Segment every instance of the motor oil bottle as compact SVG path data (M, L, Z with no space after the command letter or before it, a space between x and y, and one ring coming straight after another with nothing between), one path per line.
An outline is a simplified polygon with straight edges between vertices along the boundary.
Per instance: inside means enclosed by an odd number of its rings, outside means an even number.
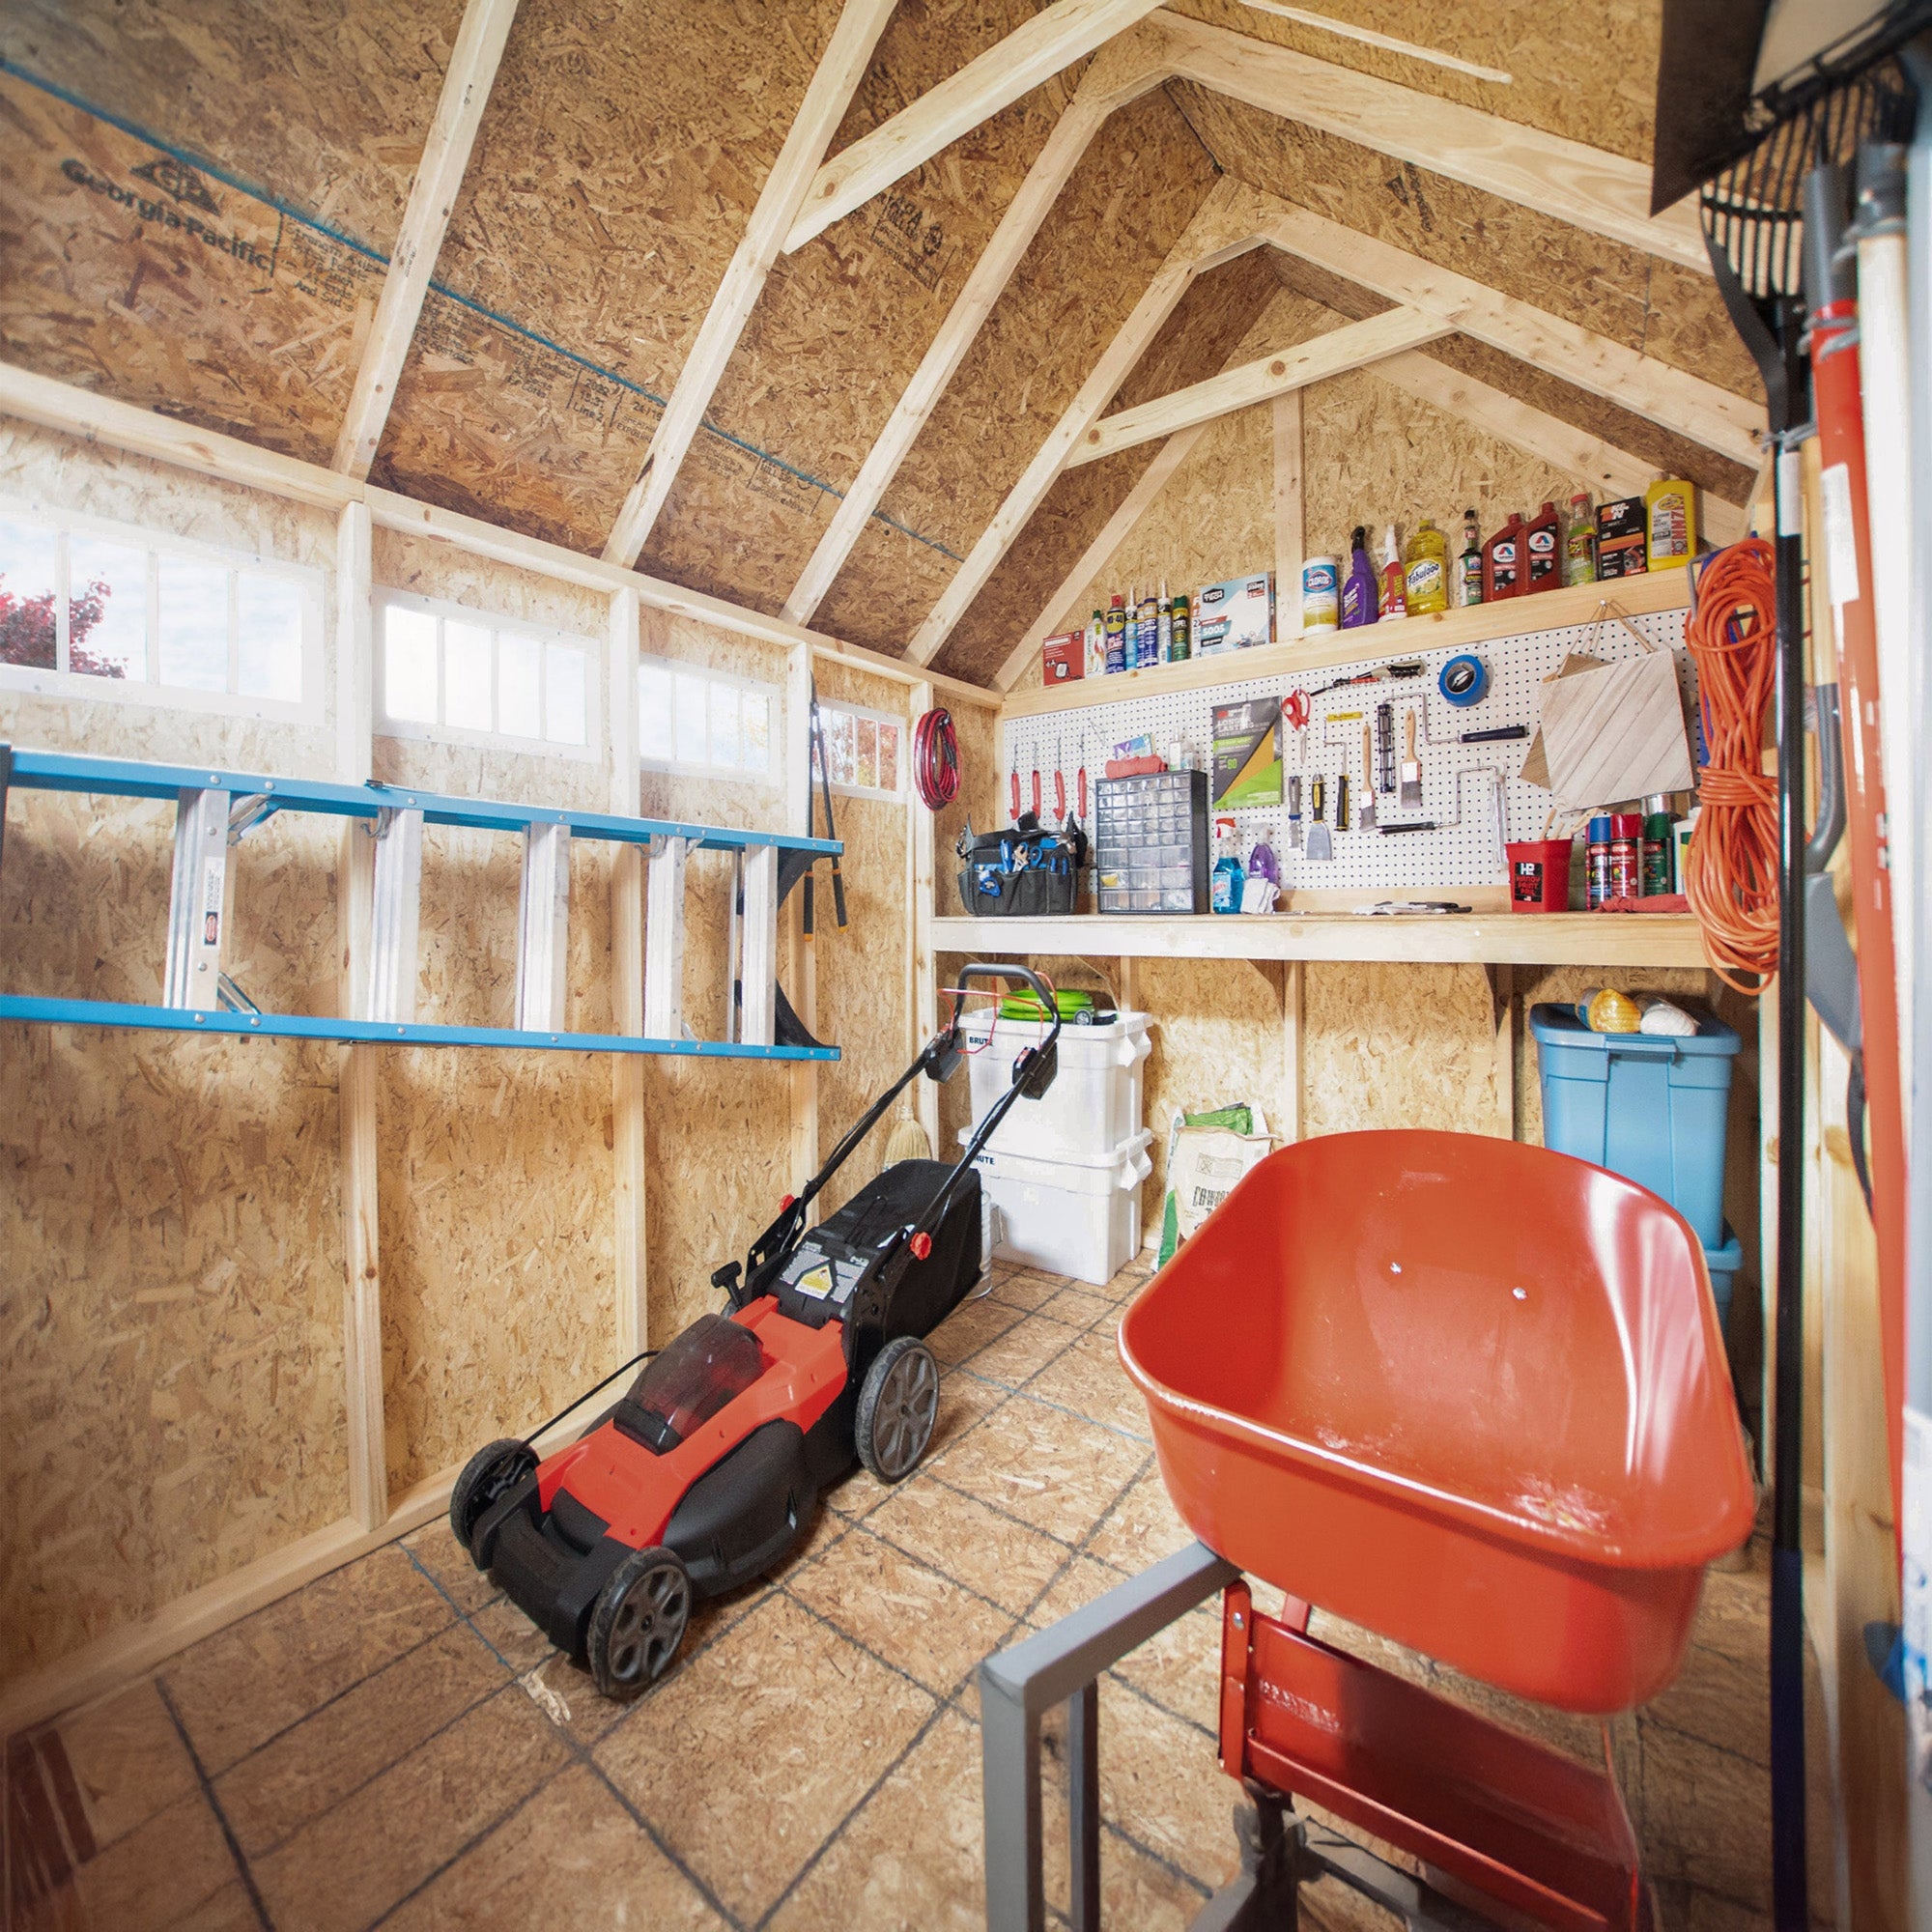
M1215 914L1239 913L1245 886L1244 871L1236 848L1236 820L1231 817L1220 817L1215 820L1217 858L1212 871L1210 904Z
M1527 564L1526 591L1533 593L1559 587L1562 582L1562 555L1558 514L1552 501L1546 500L1537 514L1525 526L1524 546Z
M1569 515L1565 529L1563 582L1568 586L1597 582L1595 514L1588 493L1577 493L1569 500Z
M1396 526L1391 524L1386 526L1379 616L1381 620L1396 620L1406 618L1407 611L1405 572L1397 543Z
M1429 614L1448 609L1448 572L1447 540L1429 519L1423 518L1411 535L1405 555L1406 610L1411 614Z
M1686 566L1695 550L1696 533L1693 492L1690 484L1678 478L1652 482L1644 496L1648 567L1651 572Z
M1118 592L1112 596L1104 620L1105 647L1105 670L1110 673L1120 672L1129 668L1126 651L1126 633L1127 619L1122 598Z
M1464 608L1479 605L1484 601L1484 582L1483 552L1479 535L1477 512L1471 507L1464 512L1463 547L1459 559L1459 605Z
M1181 591L1173 600L1170 616L1171 636L1170 662L1187 662L1191 656L1191 617L1189 596Z
M1147 668L1158 664L1158 615L1156 595L1151 590L1138 603L1136 629L1137 648L1135 660L1136 668Z
M1483 602L1488 603L1516 596L1523 591L1522 557L1523 524L1519 514L1513 512L1505 524L1492 533L1483 547Z
M1158 589L1156 619L1156 663L1173 662L1172 607L1166 583L1162 579Z
M1366 546L1365 526L1357 526L1352 530L1350 565L1342 590L1341 628L1353 628L1378 621L1378 605L1377 575Z

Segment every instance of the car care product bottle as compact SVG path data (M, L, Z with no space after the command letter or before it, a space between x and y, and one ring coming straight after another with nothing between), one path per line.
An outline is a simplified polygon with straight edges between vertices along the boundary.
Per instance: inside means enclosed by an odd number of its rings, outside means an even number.
M1674 875L1675 849L1674 821L1669 793L1646 796L1639 846L1639 887L1642 897L1665 895L1677 891Z
M1155 595L1151 589L1138 602L1136 629L1137 646L1135 661L1136 668L1149 668L1158 663L1158 618Z
M1464 512L1463 547L1459 561L1459 605L1464 608L1480 605L1484 600L1484 583L1483 552L1479 534L1477 513L1472 507Z
M1589 818L1587 834L1586 880L1586 908L1596 911L1610 895L1611 874L1610 852L1612 838L1612 821L1609 814L1599 814Z
M1563 580L1565 586L1592 583L1597 581L1595 514L1588 493L1577 493L1569 500L1569 514L1565 527Z
M1173 662L1173 646L1172 608L1166 582L1162 580L1159 586L1156 614L1156 663Z
M1690 483L1680 478L1656 481L1647 488L1644 497L1648 568L1650 572L1686 566L1695 549L1694 497Z
M1642 822L1640 814L1633 812L1612 813L1609 852L1609 896L1613 898L1633 898L1640 896L1639 844Z
M1174 597L1170 615L1171 639L1169 662L1187 662L1191 656L1191 616L1188 593L1180 592Z
M1411 614L1431 614L1448 609L1448 578L1447 540L1428 517L1420 520L1408 542L1405 556L1406 611Z
M1407 611L1405 584L1405 574L1397 542L1396 526L1392 523L1386 526L1379 616L1381 620L1396 620L1406 618Z
M1527 566L1526 591L1533 593L1559 587L1562 582L1562 556L1558 514L1552 501L1546 500L1537 514L1525 526L1525 547Z
M1522 562L1523 524L1519 514L1512 512L1507 522L1492 534L1484 546L1483 602L1489 603L1520 595L1523 588Z
M1236 850L1236 820L1231 817L1218 817L1216 821L1216 860L1212 872L1210 904L1214 914L1237 914L1240 909L1245 884L1243 867Z
M1341 594L1341 628L1353 628L1378 621L1378 604L1377 576L1367 549L1365 526L1356 526L1352 531L1350 568Z
M1112 596L1104 620L1105 645L1105 670L1110 673L1120 672L1129 668L1126 651L1126 614L1122 595L1116 593Z

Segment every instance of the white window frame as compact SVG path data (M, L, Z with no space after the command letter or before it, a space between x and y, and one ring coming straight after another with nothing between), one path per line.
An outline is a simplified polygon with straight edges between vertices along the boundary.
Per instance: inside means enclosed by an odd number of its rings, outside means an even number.
M264 553L203 543L152 527L33 503L0 494L0 517L52 530L56 538L55 570L56 668L0 664L0 689L64 699L76 698L259 720L313 724L324 724L323 607L325 573L317 567L293 563ZM159 562L164 555L276 578L294 583L300 595L300 697L285 699L165 684L159 680ZM97 537L146 553L146 654L143 677L113 678L60 668L69 653L70 536ZM229 588L229 678L237 676L239 644L237 585L231 577Z
M710 737L707 709L706 757L703 761L639 756L641 770L777 789L782 784L781 764L783 741L783 694L776 684L693 662L640 653L638 662L639 674L648 669L702 678L708 685L724 687L763 696L768 709L767 768L761 773L709 761ZM640 689L639 695L640 742L643 699Z
M372 594L375 735L385 737L498 750L588 763L603 763L605 753L601 676L604 645L586 635L506 616L476 607L378 584ZM558 643L581 653L584 660L584 743L578 745L526 735L392 717L386 702L386 611L401 609L491 631L492 681L497 676L497 634L505 633L533 639L547 646ZM442 634L439 626L437 649L438 709L444 710L445 658ZM547 722L548 675L539 679L539 698L543 722Z
M908 763L911 736L910 724L906 717L840 700L832 700L821 697L817 704L822 721L837 713L895 728L898 735L897 786L894 789L849 783L834 779L831 788L835 795L904 804L908 797ZM817 783L816 749L814 745L810 767L812 782Z

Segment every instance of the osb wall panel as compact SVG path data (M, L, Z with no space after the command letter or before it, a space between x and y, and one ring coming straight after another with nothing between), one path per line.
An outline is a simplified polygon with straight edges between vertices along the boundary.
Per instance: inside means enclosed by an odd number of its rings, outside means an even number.
M719 430L775 460L760 461L719 435L698 438L646 549L643 566L681 582L773 611L780 607L881 429L1079 79L1077 65L1026 96L790 256L780 256L707 413ZM833 146L835 152L858 139L1033 16L1030 0L908 0L895 11Z
M9 1439L0 1537L0 1676L43 1664L341 1516L346 1503L335 1065L329 1048L10 1024L0 1044L0 1425ZM17 792L11 806L0 910L6 989L115 1000L158 1001L172 850L172 811L158 804ZM333 974L330 838L284 817L242 845L231 971L265 1003L309 1011Z
M433 296L423 313L376 467L379 478L413 495L597 552L641 465L658 419L838 14L835 0L790 5L745 0L706 9L526 0L519 13L439 261L438 280L463 301Z
M1606 0L1586 10L1546 10L1533 7L1446 8L1406 0L1353 0L1346 9L1324 8L1340 21L1434 49L1511 76L1505 85L1253 10L1236 0L1175 0L1176 11L1250 37L1286 45L1310 56L1643 161L1651 160L1661 13L1652 0Z
M1166 97L1158 92L1112 116L1090 146L886 495L881 506L894 520L965 556L1148 285L1213 183L1213 165ZM901 650L952 573L941 553L889 529L874 518L814 619L836 635L894 653Z
M1273 498L1273 405L1264 403L1209 423L1188 456L1067 611L1065 622L1076 625L1117 591L1164 581L1174 592L1274 568L1276 554ZM1309 340L1342 325L1343 317L1285 289L1276 295L1226 361L1231 368Z
M1151 442L1063 472L958 623L936 662L954 675L990 679L1017 639L1131 491L1158 447ZM1280 290L1264 250L1254 249L1194 281L1117 393L1112 407L1125 409L1158 398L1217 372Z
M373 533L372 565L377 587L400 589L463 605L496 616L572 633L593 640L591 678L599 721L608 719L608 694L603 691L609 631L610 596L595 590L463 552L451 545L380 528ZM563 774L602 768L560 758L542 762ZM604 810L607 793L600 792L596 810Z
M964 910L956 887L960 862L955 847L969 820L976 833L996 829L1009 818L999 756L998 715L988 708L962 706L951 712L958 746L960 782L957 797L934 818L935 906L939 917L958 917Z
M1193 84L1177 82L1169 90L1220 166L1250 184L1376 238L1747 396L1762 396L1754 366L1732 327L1711 277L1668 270L1648 252L1583 232L1548 215L1229 99Z

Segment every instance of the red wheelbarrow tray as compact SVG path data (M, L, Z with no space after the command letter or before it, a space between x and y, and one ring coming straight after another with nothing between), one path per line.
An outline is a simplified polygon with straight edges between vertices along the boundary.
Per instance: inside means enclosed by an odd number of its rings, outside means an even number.
M1669 1205L1627 1179L1565 1155L1500 1139L1422 1130L1323 1135L1278 1151L1253 1170L1132 1305L1120 1329L1121 1359L1147 1398L1161 1474L1180 1516L1203 1542L1252 1576L1504 1690L1572 1711L1605 1714L1646 1701L1675 1677L1694 1616L1704 1565L1746 1540L1753 1519L1752 1486L1699 1241Z

